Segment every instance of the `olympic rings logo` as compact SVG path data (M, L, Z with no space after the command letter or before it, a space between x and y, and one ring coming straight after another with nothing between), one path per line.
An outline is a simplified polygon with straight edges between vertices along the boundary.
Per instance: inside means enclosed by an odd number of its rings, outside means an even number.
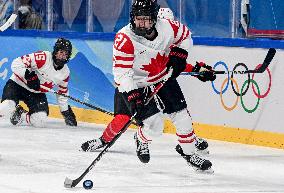
M247 79L240 88L237 82L234 78L234 73L232 72L230 77L230 73L228 67L225 62L219 61L214 65L213 70L215 70L217 66L221 65L226 69L227 73L227 78L222 82L221 87L219 92L216 88L214 81L210 82L212 83L212 87L216 94L220 95L221 103L224 109L228 111L231 111L235 109L238 103L239 99L240 99L243 109L248 113L252 113L258 108L259 104L261 98L265 98L269 93L271 88L272 80L271 72L270 71L268 67L266 70L267 74L268 72L269 80L268 89L262 94L260 93L260 89L258 84L257 83L254 79L255 74L253 73L251 79L251 74L247 72ZM253 92L257 99L256 104L253 108L249 109L245 104L244 101L244 97L248 90L250 86L251 83ZM224 101L223 96L224 94L228 89L230 82L231 84L232 89L236 96L236 98L233 105L231 106L227 106ZM249 70L247 66L243 63L239 63L234 66L233 71L235 71L239 67L243 67L247 70ZM255 69L259 68L262 64L258 64Z

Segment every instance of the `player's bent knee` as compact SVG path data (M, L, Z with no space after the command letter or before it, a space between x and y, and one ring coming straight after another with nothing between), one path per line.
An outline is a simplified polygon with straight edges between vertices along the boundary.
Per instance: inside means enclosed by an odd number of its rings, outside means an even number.
M45 127L45 125L47 118L47 113L45 112L37 112L30 115L30 121L31 125L33 125L35 127Z
M12 100L4 100L0 105L0 114L1 116L10 117L13 113L15 110L16 103Z

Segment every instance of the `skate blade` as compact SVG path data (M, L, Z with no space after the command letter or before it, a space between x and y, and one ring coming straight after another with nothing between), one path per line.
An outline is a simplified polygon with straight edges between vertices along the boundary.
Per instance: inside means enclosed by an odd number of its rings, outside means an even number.
M67 177L66 176L64 183L64 187L67 188L72 188L72 186L73 180L72 180Z
M89 149L85 151L82 149L77 150L80 152L87 152L85 153L92 152L97 152L101 150L103 148L99 148L97 149Z
M206 170L202 170L198 168L193 167L193 169L194 169L196 173L203 174L214 174L214 171L211 167Z
M209 153L209 150L205 149L206 150L198 150L197 148L196 152L197 154L202 155L209 155L210 151Z
M82 149L78 149L79 152L91 152L89 150L85 151Z

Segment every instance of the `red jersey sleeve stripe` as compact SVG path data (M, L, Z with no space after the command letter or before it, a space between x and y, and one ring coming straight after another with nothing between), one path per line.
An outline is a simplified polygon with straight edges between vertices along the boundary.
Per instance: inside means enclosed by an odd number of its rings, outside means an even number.
M119 68L132 68L133 66L134 65L129 65L119 64L115 64L114 67Z
M69 75L67 78L62 81L67 82L68 82L70 77Z
M118 56L114 56L115 58L115 60L130 61L133 61L134 59L134 57L128 57Z
M173 30L174 34L174 38L176 38L178 33L179 25L180 24L177 25L172 22L173 21L168 20L168 21L170 24Z
M58 93L65 94L68 92L68 89L64 90L59 90Z
M188 38L188 37L190 33L190 31L188 29L187 32L185 39Z
M179 44L183 39L184 41L184 34L186 29L184 24L183 26L183 27L182 31L183 29L182 34L177 42L174 43L175 45Z
M59 85L59 88L62 89L67 89L67 87Z

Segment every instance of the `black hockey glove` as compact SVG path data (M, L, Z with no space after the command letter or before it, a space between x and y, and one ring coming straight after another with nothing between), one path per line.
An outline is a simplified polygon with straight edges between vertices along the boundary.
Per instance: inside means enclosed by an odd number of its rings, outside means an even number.
M176 78L180 75L180 73L184 71L186 67L186 60L188 56L188 52L185 50L181 48L177 47L173 47L170 52L169 55L169 60L166 65L168 70L172 67L173 70L171 78L175 79Z
M135 118L136 117L138 120L141 114L142 109L144 105L143 103L142 94L138 89L134 89L136 90L133 90L127 93L127 99L130 105L130 110L132 115L136 114Z
M202 62L196 62L196 64L193 69L192 71L194 72L198 72L202 74L196 76L198 79L204 82L209 81L214 81L216 79L216 75L214 74L214 70L212 70L212 67Z
M36 76L35 71L31 71L31 72L27 69L26 68L25 74L25 78L27 81L27 86L31 89L38 91L40 88L40 79L39 81L37 74Z
M69 104L68 106L68 110L61 112L65 120L66 125L71 126L77 126L77 124L76 117L71 108Z

